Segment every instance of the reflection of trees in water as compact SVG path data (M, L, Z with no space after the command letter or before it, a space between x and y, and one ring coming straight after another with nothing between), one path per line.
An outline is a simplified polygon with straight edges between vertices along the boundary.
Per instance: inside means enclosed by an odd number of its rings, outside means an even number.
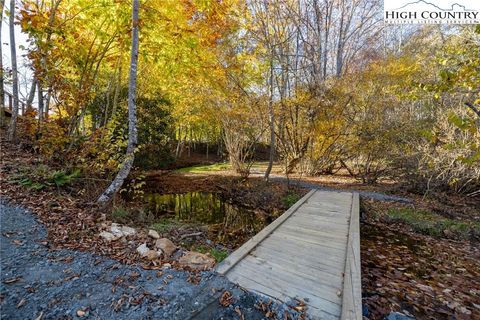
M257 217L253 211L236 207L228 203L224 203L225 208L224 213L224 217L223 222L220 227L218 231L217 238L220 241L225 241L229 240L238 241L243 241L244 236L249 236L258 231L263 227L263 221Z
M257 217L253 211L237 207L223 201L215 194L211 193L195 192L190 193L178 194L153 194L145 195L149 209L158 219L164 218L166 214L174 216L176 220L191 223L207 224L211 226L210 230L218 241L241 241L245 236L249 236L256 232L263 227L263 221Z

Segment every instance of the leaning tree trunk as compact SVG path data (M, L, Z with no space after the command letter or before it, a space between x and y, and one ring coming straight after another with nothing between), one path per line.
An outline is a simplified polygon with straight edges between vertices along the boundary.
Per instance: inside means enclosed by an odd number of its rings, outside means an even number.
M2 43L1 33L2 33L3 18L4 0L0 0L0 127L3 127L4 123L4 106L5 102L4 83L3 60Z
M96 202L103 203L108 202L116 192L120 189L128 175L133 165L134 159L134 152L137 141L137 130L136 125L137 121L136 116L136 96L137 74L138 53L139 47L139 32L138 28L139 14L139 0L133 0L132 9L132 38L131 57L129 81L128 104L128 109L129 131L127 150L125 159L120 170L115 178L110 185L99 198Z
M15 4L15 0L10 0L10 14L9 21L10 41L11 57L12 69L12 83L13 103L13 107L11 120L10 125L8 132L8 140L13 141L16 135L16 130L19 107L18 82L17 63L16 50L15 37L14 26Z

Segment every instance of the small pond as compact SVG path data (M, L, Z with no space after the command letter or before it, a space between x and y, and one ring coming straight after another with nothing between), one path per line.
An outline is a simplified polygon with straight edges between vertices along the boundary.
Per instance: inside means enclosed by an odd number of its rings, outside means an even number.
M205 192L188 192L190 193L172 194L166 194L152 193L144 195L145 200L150 219L153 223L166 223L164 222L207 226L210 239L217 242L242 242L254 235L264 227L268 223L264 213L257 213L252 210L231 204L223 199L215 193Z

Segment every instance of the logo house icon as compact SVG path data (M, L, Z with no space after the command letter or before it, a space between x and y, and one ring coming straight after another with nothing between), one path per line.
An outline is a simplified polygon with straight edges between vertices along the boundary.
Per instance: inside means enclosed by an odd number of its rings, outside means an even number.
M427 0L384 0L384 22L391 24L480 24L480 0Z

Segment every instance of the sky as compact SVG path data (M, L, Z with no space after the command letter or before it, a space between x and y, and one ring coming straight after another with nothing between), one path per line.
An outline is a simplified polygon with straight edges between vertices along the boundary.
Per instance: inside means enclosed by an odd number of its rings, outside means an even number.
M19 71L19 92L21 100L26 100L30 87L32 78L32 74L31 70L28 66L28 58L25 56L28 52L21 47L27 48L28 44L27 40L29 36L22 32L19 25L15 25L15 38L17 50L17 64ZM2 24L1 38L2 42L2 60L4 69L8 71L11 70L11 62L9 30L9 25L8 6L6 5L4 9L4 14ZM7 78L5 85L5 90L12 93L11 78Z

